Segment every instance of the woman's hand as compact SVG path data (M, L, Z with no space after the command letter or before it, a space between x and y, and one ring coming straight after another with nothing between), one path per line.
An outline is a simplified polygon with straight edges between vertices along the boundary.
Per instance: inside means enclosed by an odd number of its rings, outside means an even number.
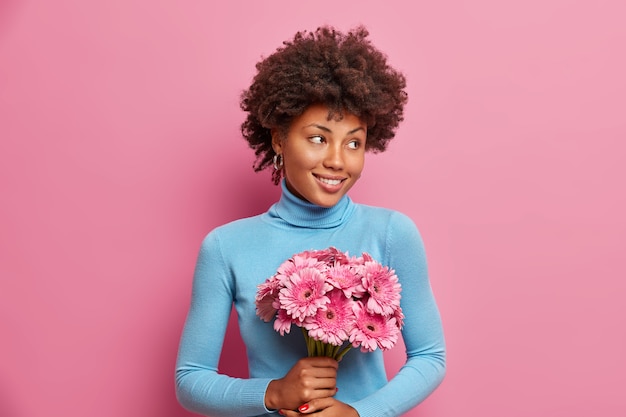
M309 401L309 402L302 405L295 411L282 409L278 411L282 416L290 417L305 416L311 414L316 417L359 417L358 412L352 407L332 397L327 397Z
M322 399L333 396L336 392L336 376L338 365L336 360L326 357L308 357L298 361L283 378L271 381L266 391L265 400L265 404L268 409L281 409L294 410L303 405L309 403L313 400Z

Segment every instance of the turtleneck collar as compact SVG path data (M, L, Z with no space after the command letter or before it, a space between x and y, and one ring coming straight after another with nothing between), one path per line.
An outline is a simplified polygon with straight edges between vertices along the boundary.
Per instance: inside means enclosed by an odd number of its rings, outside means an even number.
M277 217L294 226L316 229L333 228L343 223L353 211L354 205L351 199L346 194L341 198L338 203L331 207L322 207L301 199L296 196L288 190L284 178L281 183L282 192L280 200L271 207L268 213L272 217Z

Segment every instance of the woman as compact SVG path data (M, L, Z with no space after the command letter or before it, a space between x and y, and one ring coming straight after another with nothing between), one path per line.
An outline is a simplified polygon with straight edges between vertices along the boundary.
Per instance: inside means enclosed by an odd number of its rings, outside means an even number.
M412 220L396 211L356 204L346 194L361 176L366 151L384 151L402 118L406 99L404 76L389 66L384 55L371 44L363 27L344 34L324 26L313 33L302 32L257 65L258 72L250 88L242 94L241 106L248 114L241 131L257 155L256 171L273 167L273 180L282 187L281 199L265 213L216 228L203 241L195 272L191 305L182 336L176 370L177 397L188 410L211 416L303 415L376 417L401 415L425 399L440 383L445 372L445 348L440 318L429 283L422 240ZM255 297L258 285L274 274L279 265L297 252L332 247L351 254L369 253L375 260L394 269L402 286L401 306L405 316L402 334L408 352L405 366L388 383L380 349L366 354L354 348L340 362L324 357L307 358L302 334L295 332L282 336L255 314ZM237 309L240 331L247 348L250 377L246 380L219 374L217 366L232 303Z

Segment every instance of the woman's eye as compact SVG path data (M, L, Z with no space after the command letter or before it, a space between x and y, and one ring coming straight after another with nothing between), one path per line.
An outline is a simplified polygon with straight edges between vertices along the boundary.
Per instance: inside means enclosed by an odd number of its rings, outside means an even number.
M316 135L314 136L312 136L308 139L313 143L320 144L324 142L324 138L322 136Z
M348 147L351 149L357 149L361 146L360 141L356 140L355 140L348 142Z

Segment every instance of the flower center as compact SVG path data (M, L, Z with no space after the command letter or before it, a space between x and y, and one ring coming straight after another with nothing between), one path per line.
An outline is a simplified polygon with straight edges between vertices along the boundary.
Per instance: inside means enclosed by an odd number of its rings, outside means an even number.
M371 331L374 331L375 329L375 327L374 326L370 324L371 325L367 325L367 329Z
M326 313L326 318L330 320L332 320L334 317L335 316L333 311L329 310Z
M310 290L306 290L304 293L304 297L308 299L312 294L312 291Z

